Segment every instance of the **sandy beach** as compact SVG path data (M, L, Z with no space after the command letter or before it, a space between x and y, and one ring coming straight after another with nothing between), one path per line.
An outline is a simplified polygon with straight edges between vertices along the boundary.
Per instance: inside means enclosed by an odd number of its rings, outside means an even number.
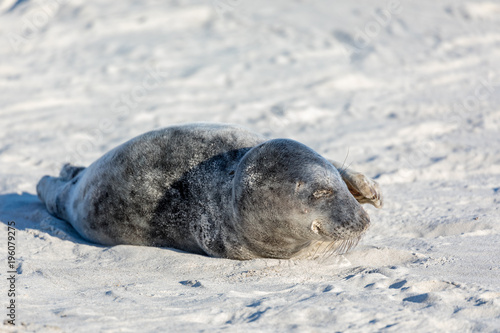
M0 3L0 230L1 332L500 332L500 1L324 1L166 0L124 1L7 0ZM88 243L67 223L50 215L36 195L36 184L43 175L56 175L65 163L87 166L106 152L141 133L166 126L201 121L239 124L270 138L289 138L302 142L324 156L342 162L378 181L386 202L382 210L367 206L372 225L356 248L343 255L325 255L315 259L259 259L244 261L213 258L170 249L124 245L109 247ZM15 232L15 256L8 258L9 225ZM15 327L8 322L12 299L15 303Z

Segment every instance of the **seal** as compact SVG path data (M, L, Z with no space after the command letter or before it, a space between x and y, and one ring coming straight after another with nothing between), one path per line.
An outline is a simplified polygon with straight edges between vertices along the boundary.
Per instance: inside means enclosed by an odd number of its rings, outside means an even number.
M320 244L329 244L329 248L346 248L353 246L369 225L370 219L359 203L369 203L379 208L382 204L381 193L377 183L364 175L348 169L342 169L338 163L326 159L305 145L290 139L275 139L269 140L240 126L202 123L174 126L145 133L111 150L88 167L77 167L66 164L58 177L44 176L37 185L38 197L44 202L49 213L70 223L80 235L89 241L104 245L126 244L176 248L185 251L217 257L245 260L255 258L291 258Z

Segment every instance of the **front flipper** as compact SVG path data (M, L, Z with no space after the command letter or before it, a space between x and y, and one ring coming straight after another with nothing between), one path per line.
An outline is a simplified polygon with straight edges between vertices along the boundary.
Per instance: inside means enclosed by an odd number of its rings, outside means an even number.
M380 188L377 182L361 173L345 168L345 169L338 163L334 161L329 160L337 169L341 175L342 178L346 184L350 192L359 203L363 204L368 203L380 209L383 205L383 200Z

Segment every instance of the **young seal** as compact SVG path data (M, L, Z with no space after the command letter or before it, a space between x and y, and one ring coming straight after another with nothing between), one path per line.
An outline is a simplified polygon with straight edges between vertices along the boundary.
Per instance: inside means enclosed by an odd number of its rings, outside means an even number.
M367 228L370 220L360 203L369 203L379 208L383 204L377 183L363 175L350 170L343 170L334 162L330 162L305 145L289 139L275 139L266 141L263 137L238 126L211 124L193 124L166 128L143 134L111 150L87 168L64 165L59 177L44 176L37 185L37 192L50 214L67 221L87 240L104 245L129 244L177 248L189 252L234 259L268 258L291 258L320 243L343 245L353 245Z

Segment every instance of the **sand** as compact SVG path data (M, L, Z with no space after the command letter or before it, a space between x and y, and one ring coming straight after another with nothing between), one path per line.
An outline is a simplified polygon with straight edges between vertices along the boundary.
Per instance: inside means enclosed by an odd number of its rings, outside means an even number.
M0 326L4 332L248 332L370 332L500 332L500 3L496 1L284 1L213 0L146 1L11 1L0 2L0 182L1 262L0 275L1 323L8 319L7 224L16 223L16 326ZM84 241L70 225L49 215L36 196L35 185L44 174L56 175L65 162L86 166L110 149L143 132L162 127L197 121L236 123L271 137L287 137L303 142L328 158L340 161L378 180L386 200L382 211L367 206L373 224L357 247L344 255L325 255L317 259L236 261L206 257L163 248L128 246L103 247Z

